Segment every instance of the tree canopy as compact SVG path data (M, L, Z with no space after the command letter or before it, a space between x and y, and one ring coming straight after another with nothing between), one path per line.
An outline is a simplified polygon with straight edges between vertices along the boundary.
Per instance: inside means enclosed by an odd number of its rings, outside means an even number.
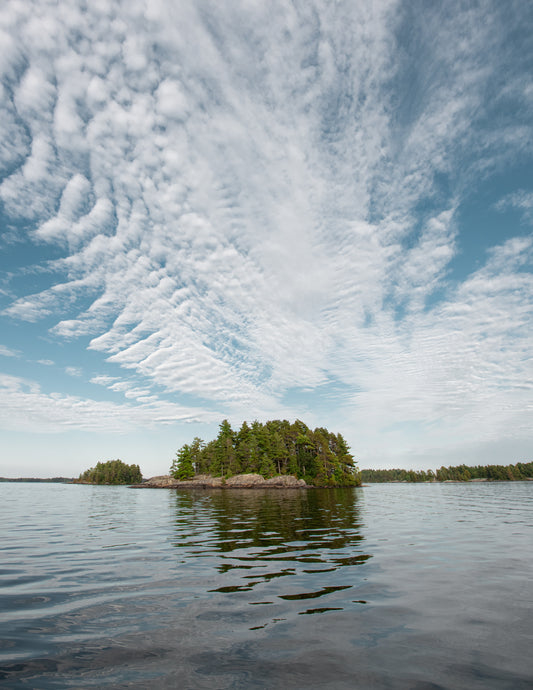
M486 479L490 481L516 481L533 478L533 462L504 466L500 465L468 466L462 464L457 466L443 467L437 470L420 471L400 469L361 469L361 480L367 482L389 482L393 481L412 482L443 481L468 481L474 479Z
M122 484L133 484L142 482L142 475L139 466L135 464L127 465L119 459L105 462L98 462L95 467L88 469L79 476L78 482L98 484L111 484L115 485Z
M263 424L257 421L248 424L245 420L238 431L233 430L229 422L225 420L220 423L218 437L207 443L197 437L190 444L186 444L179 449L170 469L170 474L176 479L186 479L198 474L229 477L240 473L257 473L267 478L277 475L292 475L303 479L309 484L316 486L356 486L360 484L359 474L348 446L341 434L334 434L323 428L311 429L298 419L293 424L286 420L272 420Z

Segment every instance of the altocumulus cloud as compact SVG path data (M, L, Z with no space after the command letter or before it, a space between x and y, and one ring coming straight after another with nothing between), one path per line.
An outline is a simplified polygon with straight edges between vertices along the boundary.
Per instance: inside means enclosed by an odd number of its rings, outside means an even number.
M131 432L140 427L149 429L178 422L191 422L198 421L187 409L174 403L163 402L156 399L135 405L92 400L71 395L54 393L50 394L43 393L35 382L7 375L0 375L0 424L15 431L54 432L70 429L78 429L94 432ZM204 413L204 417L208 419L208 415Z
M26 322L48 341L99 357L107 373L91 372L87 378L124 398L111 403L54 391L14 376L3 378L4 426L99 427L115 429L196 419L296 416L342 428L357 451L372 463L393 447L398 454L479 440L530 439L532 295L531 191L521 177L491 198L489 206L502 227L492 235L464 220L463 210L476 194L518 164L531 166L532 79L525 55L531 46L532 12L521 3L483 2L473 7L451 1L443 8L392 2L236 3L133 1L72 2L60 9L54 1L7 0L0 18L1 44L0 187L6 251L17 259L2 287L4 324ZM511 211L521 212L521 228L504 226ZM31 265L40 269L33 281L19 280ZM315 402L325 393L329 403L323 415ZM84 368L80 360L68 370L82 379Z

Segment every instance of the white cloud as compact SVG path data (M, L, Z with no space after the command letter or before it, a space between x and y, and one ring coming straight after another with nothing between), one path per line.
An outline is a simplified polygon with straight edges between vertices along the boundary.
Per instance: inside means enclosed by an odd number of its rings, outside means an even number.
M17 351L7 347L3 345L0 345L0 356L9 357L19 357L20 353Z
M107 375L98 375L91 378L89 382L100 385L107 386L117 380L117 377L115 377Z
M56 96L56 89L44 70L40 66L36 65L30 67L24 74L15 92L13 101L19 116L32 125L35 134L46 127L46 121L53 109Z
M526 271L531 249L526 240L511 240L493 249L487 261L458 284L450 277L460 231L456 214L469 189L522 151L532 131L525 116L508 123L497 111L513 98L528 103L519 72L509 87L489 99L514 20L505 33L492 9L479 10L459 4L425 10L422 22L407 32L408 8L400 3L313 3L299 8L287 3L206 6L191 2L90 3L84 11L74 4L59 13L54 4L9 2L0 27L8 31L0 66L10 87L1 93L5 118L0 120L0 151L7 174L0 185L0 197L10 218L33 221L31 241L65 253L47 265L53 277L43 289L21 288L2 314L38 324L44 316L54 322L49 337L74 341L132 374L136 381L99 375L91 380L142 404L134 412L153 423L162 404L151 391L154 385L173 395L194 395L235 415L290 414L281 401L290 388L315 389L335 378L349 392L352 409L341 412L371 450L393 425L422 424L427 443L442 440L455 425L463 435L503 433L503 426L523 427L530 376L524 353L530 326L531 285ZM497 207L515 207L530 216L529 192L509 194ZM88 410L101 409L88 400Z
M424 313L411 315L398 329L388 323L385 328L374 327L368 332L369 342L363 344L364 353L374 351L374 357L365 357L363 371L357 371L355 381L362 387L353 400L357 410L352 416L359 438L371 439L384 452L398 442L398 430L389 430L396 425L419 424L427 429L415 431L430 448L445 448L476 439L495 442L499 438L527 438L530 433L530 420L532 411L533 367L530 353L531 333L530 326L533 315L533 278L531 273L516 273L516 265L532 258L533 241L511 239L493 251L490 261L454 291L449 300ZM411 451L417 440L409 440Z
M533 223L533 192L524 190L520 190L506 196L495 205L498 210L502 211L511 208L519 210L522 213L523 221L529 224Z
M174 80L166 79L159 84L156 94L158 112L165 118L183 120L186 116L189 109L187 99L180 84Z
M120 404L94 400L58 393L44 393L36 382L18 377L0 374L0 428L17 431L34 432L57 432L72 429L103 432L126 432L142 428L149 429L164 425L201 420L205 422L214 420L212 414L200 409L186 408L177 404L158 400L137 404Z

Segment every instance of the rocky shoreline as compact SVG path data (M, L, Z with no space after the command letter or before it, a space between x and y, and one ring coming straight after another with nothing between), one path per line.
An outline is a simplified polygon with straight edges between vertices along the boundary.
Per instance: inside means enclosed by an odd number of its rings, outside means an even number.
M178 480L168 475L157 476L149 479L140 484L134 484L129 488L136 488L175 489L180 488L209 489L213 488L224 489L233 489L237 488L248 489L274 488L287 489L293 488L298 489L313 488L302 479L298 479L294 476L284 475L277 476L267 479L258 474L252 473L236 475L230 478L216 477L209 475L197 475L189 480Z

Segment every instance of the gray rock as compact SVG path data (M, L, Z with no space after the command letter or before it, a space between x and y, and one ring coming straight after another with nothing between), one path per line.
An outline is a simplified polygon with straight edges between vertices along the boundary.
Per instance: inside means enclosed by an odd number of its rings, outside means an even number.
M141 484L134 485L130 488L168 488L172 489L179 488L300 488L309 487L303 479L297 479L296 477L287 475L278 476L267 479L256 473L249 473L236 475L226 479L209 475L198 475L188 480L178 480L168 475L156 476L146 480Z

